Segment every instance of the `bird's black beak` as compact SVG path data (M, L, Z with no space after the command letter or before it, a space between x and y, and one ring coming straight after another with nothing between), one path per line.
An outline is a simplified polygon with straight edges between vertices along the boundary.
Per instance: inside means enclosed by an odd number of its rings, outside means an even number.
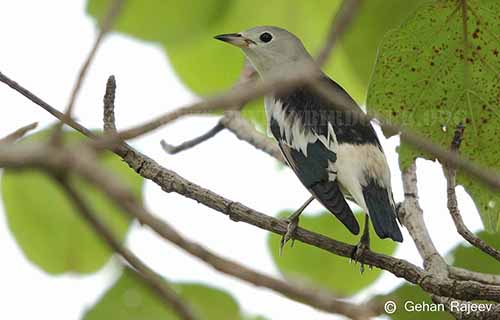
M256 43L252 40L245 37L240 34L236 33L232 33L230 34L224 34L215 36L214 38L221 41L226 42L238 47L242 48L246 48L250 46L250 44L254 44Z

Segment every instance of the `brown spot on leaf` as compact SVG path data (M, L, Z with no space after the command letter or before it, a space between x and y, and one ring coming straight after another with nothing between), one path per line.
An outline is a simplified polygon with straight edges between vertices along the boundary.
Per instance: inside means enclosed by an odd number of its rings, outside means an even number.
M479 37L479 32L480 32L479 28L475 28L477 29L473 32L472 36L475 40L476 39Z

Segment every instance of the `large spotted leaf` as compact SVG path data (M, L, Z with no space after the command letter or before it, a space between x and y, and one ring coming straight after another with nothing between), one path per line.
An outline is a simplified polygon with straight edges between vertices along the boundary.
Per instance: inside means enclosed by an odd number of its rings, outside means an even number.
M473 161L486 167L499 170L500 146L497 135L500 129L500 58L500 2L493 0L471 0L467 1L445 0L436 0L423 6L399 28L387 34L381 46L368 94L368 106L393 122L410 128L436 143L448 148L455 128L460 122L466 126L464 140L461 147L461 153ZM473 198L482 218L485 228L490 231L496 230L500 208L500 196L491 192L481 184L460 172L457 182L463 185ZM399 150L401 166L406 167L416 157L433 158L428 155L414 149L403 143Z

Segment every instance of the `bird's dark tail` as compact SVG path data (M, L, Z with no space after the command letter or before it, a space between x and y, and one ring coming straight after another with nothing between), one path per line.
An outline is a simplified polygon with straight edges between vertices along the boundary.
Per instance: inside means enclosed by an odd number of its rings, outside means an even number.
M319 201L323 205L331 212L354 234L358 235L360 230L359 225L339 188L337 181L324 181L315 184L309 189Z
M367 186L363 187L363 194L366 205L375 230L378 236L383 239L386 238L390 238L395 241L402 242L403 240L402 234L397 221L395 208L389 198L389 194L385 188L380 186L375 181L371 180Z

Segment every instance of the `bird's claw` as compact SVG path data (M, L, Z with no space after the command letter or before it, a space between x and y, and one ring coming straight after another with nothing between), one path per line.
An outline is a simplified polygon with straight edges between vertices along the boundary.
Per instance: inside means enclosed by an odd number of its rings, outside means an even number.
M363 242L361 242L356 245L351 254L350 262L354 262L355 263L360 262L360 273L363 274L365 270L364 264L365 263L361 262L361 259L365 252L370 250L369 245L368 245ZM370 270L373 266L369 266Z
M294 240L293 238L299 222L299 217L292 219L288 219L284 220L288 223L286 232L282 237L280 242L279 255L281 256L283 252L283 249L286 244L289 240L292 240L291 245L292 248L294 244Z

